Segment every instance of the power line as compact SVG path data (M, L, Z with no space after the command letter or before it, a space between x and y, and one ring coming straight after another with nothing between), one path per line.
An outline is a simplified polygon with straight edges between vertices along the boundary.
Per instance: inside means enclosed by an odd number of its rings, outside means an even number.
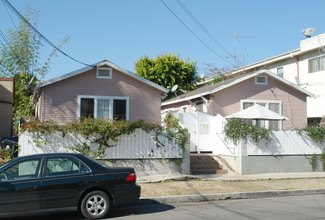
M9 55L10 53L10 51L12 51L11 52L17 61L18 59L19 61L20 57L16 52L16 51L13 50L10 44L10 43L3 32L0 29L0 35L5 43L4 45L1 41L1 43L3 47L7 52ZM22 67L19 64L17 65L20 67ZM12 74L13 74L10 70L9 72ZM8 48L11 50L9 51L8 49L6 48ZM3 64L0 65L4 66ZM25 70L28 71L30 70ZM7 67L6 69L8 69Z
M228 62L226 63L230 64L235 67L236 66L225 59L217 53L202 40L183 22L168 6L163 0L160 1L165 5L165 6L179 21L180 22L181 22L184 27L193 35L204 45L213 53L225 62Z
M11 20L15 28L17 29L16 25L13 20L9 12L7 7L6 6L6 5L4 1L1 2L3 3L5 10L6 8L7 13Z
M12 76L16 75L12 72L4 65L0 62L0 65L4 68L5 68L5 70L11 74L12 74ZM5 73L5 71L4 70L3 71L1 67L0 70Z
M0 42L5 50L7 51L8 54L9 52L6 45L4 43L3 44L1 40ZM3 39L5 43L7 43L5 39L1 30L0 31L0 35Z
M202 30L217 44L222 50L229 55L233 55L225 49L211 33L202 25L199 21L191 12L180 0L176 0L177 2L183 9Z
M94 65L90 65L80 61L70 56L63 51L59 48L56 46L51 42L43 35L31 24L28 21L28 20L23 17L7 0L2 0L3 2L7 4L14 13L24 22L46 42L56 50L58 51L69 58L77 62L86 66L94 67L92 66Z

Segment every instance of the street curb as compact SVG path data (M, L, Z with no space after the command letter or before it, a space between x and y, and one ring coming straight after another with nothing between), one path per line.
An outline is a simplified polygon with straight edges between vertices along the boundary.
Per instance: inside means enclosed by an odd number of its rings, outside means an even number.
M215 194L193 195L172 196L160 197L152 197L140 198L136 203L136 205L152 204L167 203L179 203L194 202L215 201L219 200L242 199L265 198L273 197L296 196L308 195L325 194L325 189L311 189L309 190L291 190L269 191L246 192L236 193L229 193Z

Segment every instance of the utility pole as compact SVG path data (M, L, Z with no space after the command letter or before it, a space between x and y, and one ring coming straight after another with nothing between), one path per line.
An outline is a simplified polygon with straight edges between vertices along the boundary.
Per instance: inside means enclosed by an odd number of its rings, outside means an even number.
M237 34L234 34L231 38L235 39L234 40L234 54L233 56L229 56L225 58L234 58L234 62L236 67L238 67L237 61L237 57L240 57L236 55L236 40L240 41L239 38L252 38L252 36L240 36L238 32ZM240 56L245 56L245 57L249 55L242 55Z

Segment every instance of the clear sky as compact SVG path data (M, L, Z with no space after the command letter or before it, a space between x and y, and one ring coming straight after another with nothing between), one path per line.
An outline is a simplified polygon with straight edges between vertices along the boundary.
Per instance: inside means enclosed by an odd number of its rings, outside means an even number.
M299 42L305 38L301 31L308 27L316 27L315 35L325 33L324 11L325 5L325 0L274 0L270 1L256 0L177 0L116 0L8 0L17 10L22 11L28 4L39 10L41 14L38 20L38 30L52 42L56 44L66 36L70 36L70 41L64 45L63 51L76 59L88 64L93 64L102 60L106 59L124 68L134 72L134 63L142 56L155 57L160 54L167 53L179 54L182 59L196 60L199 68L199 74L203 74L206 67L205 63L209 63L221 68L226 66L231 67L235 59L225 57L234 55L234 35L240 36L236 42L236 53L241 63L248 64L298 48ZM83 67L83 65L71 60L60 53L55 60L46 79L56 77ZM3 4L0 3L0 30L5 33L8 28L15 28ZM183 9L179 2L185 6L216 40L212 40L190 17ZM164 2L197 37L192 34L168 9L163 3ZM9 14L17 25L17 17L9 9ZM50 50L50 46L45 45L44 51Z

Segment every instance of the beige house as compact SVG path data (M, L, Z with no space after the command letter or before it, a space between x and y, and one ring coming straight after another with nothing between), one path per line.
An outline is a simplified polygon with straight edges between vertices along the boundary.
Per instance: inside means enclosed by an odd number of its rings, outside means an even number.
M232 114L256 104L261 105L279 114L286 116L290 120L284 121L260 121L260 125L267 128L271 128L275 130L284 130L294 128L304 128L307 124L307 112L306 97L314 97L313 94L277 75L268 70L261 70L256 72L228 79L222 82L202 87L190 92L168 100L162 103L162 113L167 111L188 112L193 112L198 111L207 113L216 116L218 113L224 117Z
M89 117L109 119L121 118L132 121L142 120L154 123L160 123L161 119L160 110L161 102L161 98L168 90L112 63L105 60L91 66L80 69L44 82L38 85L38 99L36 109L36 116L40 121L50 120L54 120L61 124L74 121L82 117Z
M12 78L0 78L0 142L4 136L11 136L12 134L13 113L14 95L14 79Z

